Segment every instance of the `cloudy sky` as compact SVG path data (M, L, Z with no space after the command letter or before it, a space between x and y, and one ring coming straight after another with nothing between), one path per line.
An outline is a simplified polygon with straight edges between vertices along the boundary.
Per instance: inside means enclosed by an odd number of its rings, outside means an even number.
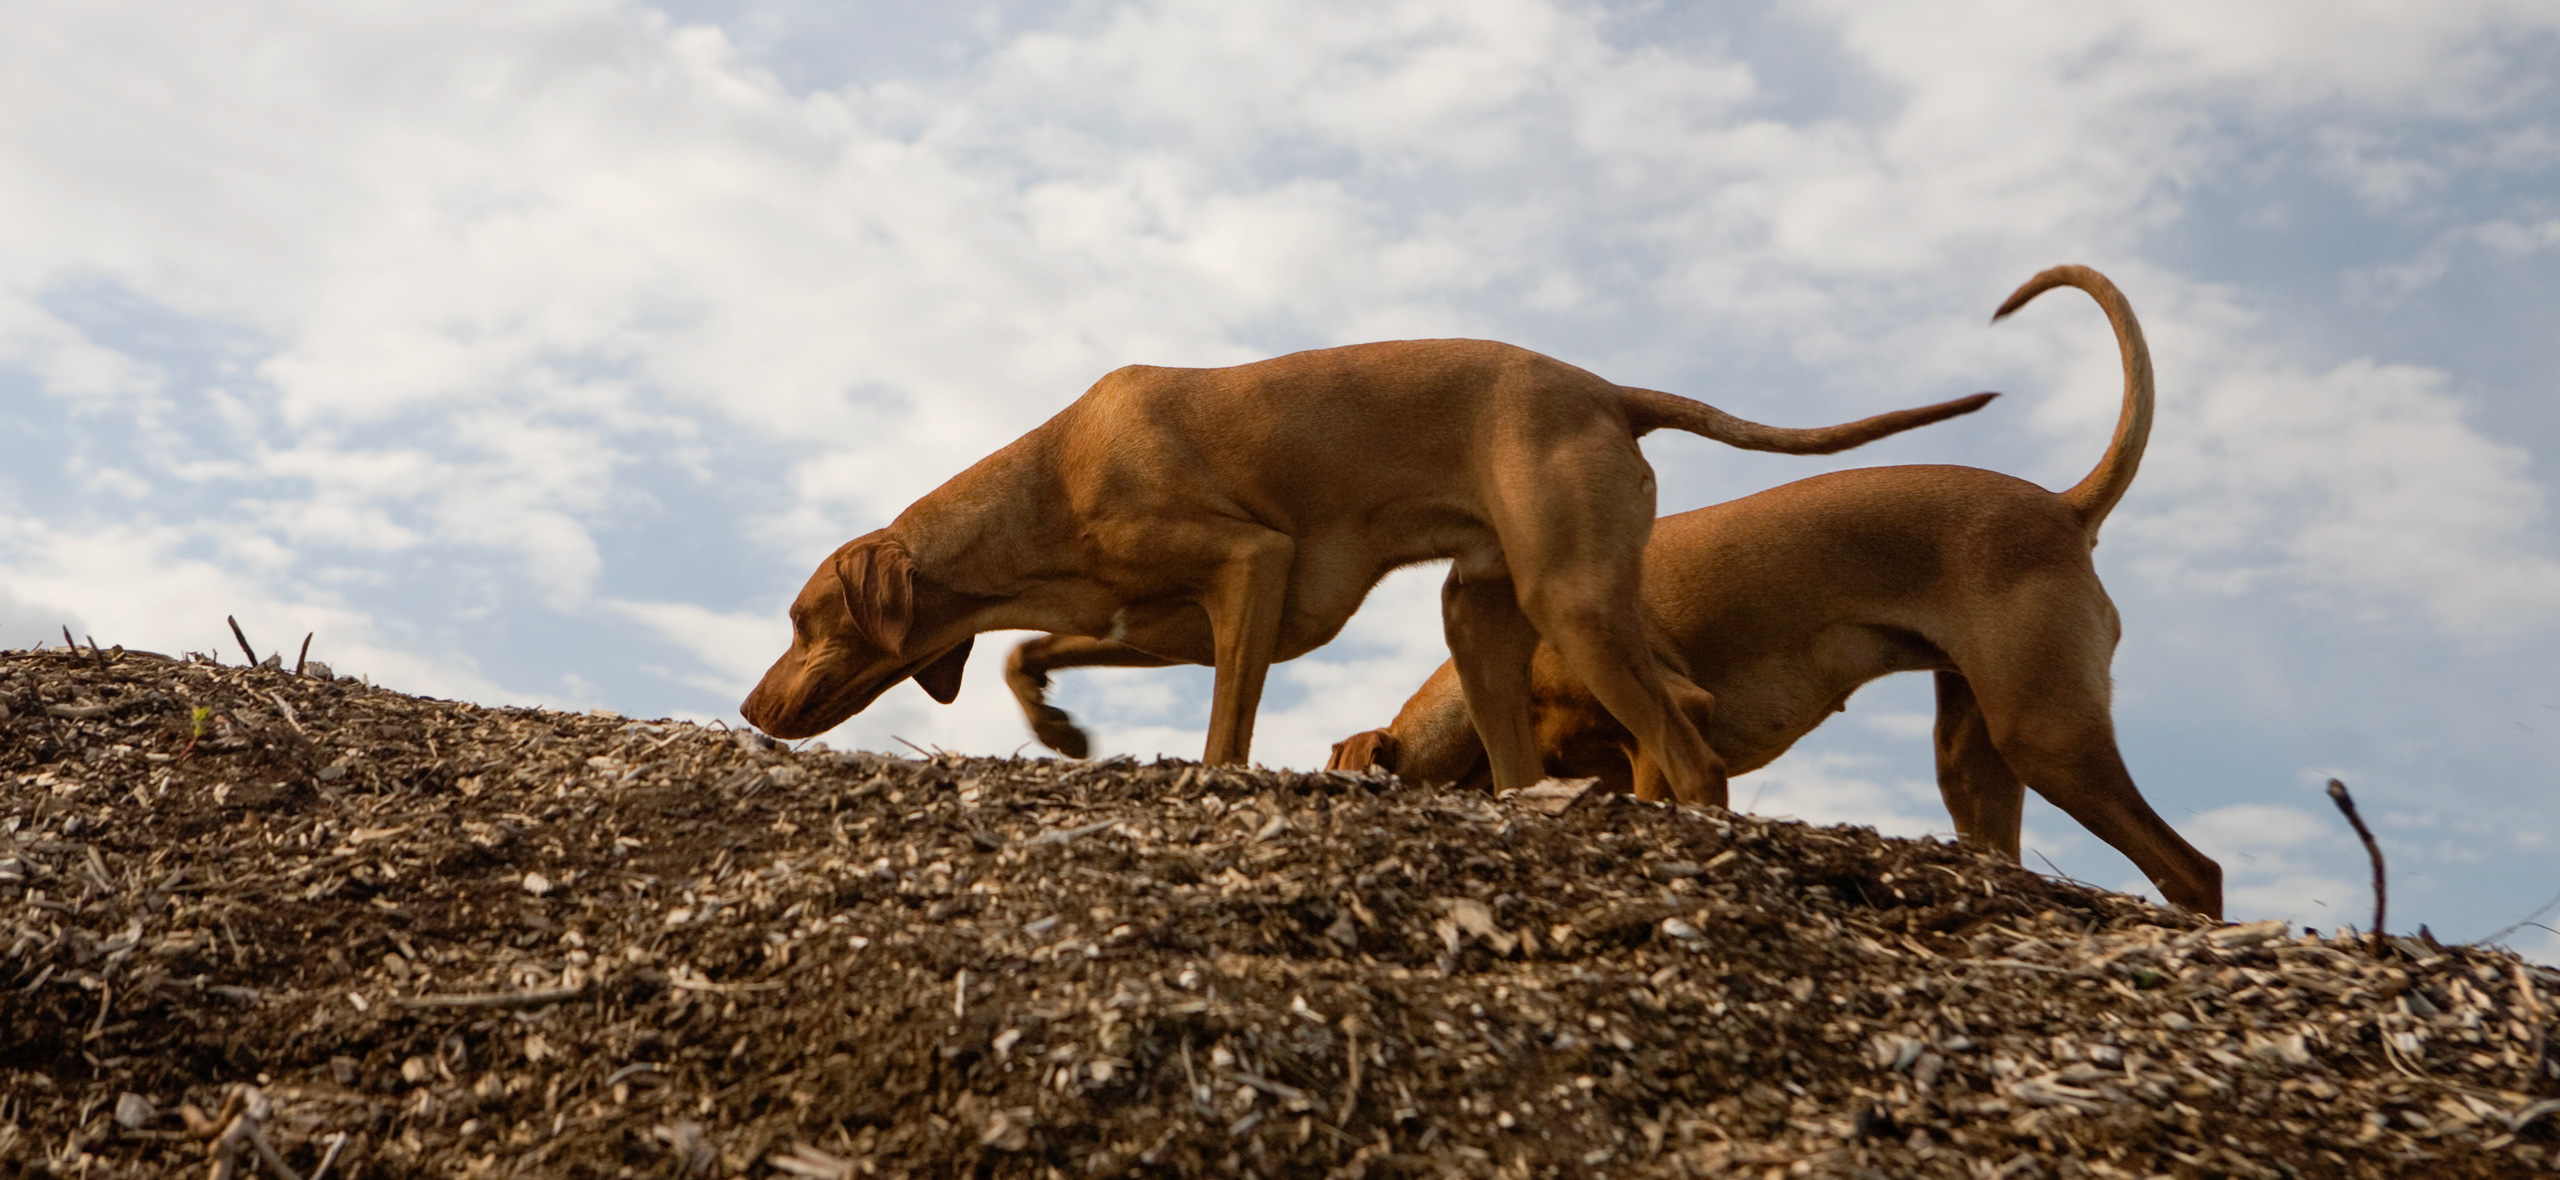
M2395 921L2473 939L2530 916L2560 889L2560 388L2560 9L2523 3L2027 4L1553 4L1545 0L888 4L839 0L163 5L21 0L0 13L0 647L76 632L151 650L227 650L226 613L269 648L315 631L314 656L410 692L656 715L724 718L785 640L785 602L816 561L1127 363L1219 364L1374 338L1495 337L1778 424L1816 424L1987 388L2009 394L1987 412L1829 460L1745 455L1682 436L1648 440L1670 512L1847 465L1962 461L2063 487L2096 461L2117 411L2113 344L2087 300L2062 292L1994 328L1987 314L2026 275L2071 260L2110 272L2145 318L2162 383L2152 450L2097 555L2125 621L2117 713L2129 765L2159 809L2229 871L2234 916L2362 922L2363 858L2318 791L2341 775L2375 814L2394 868ZM1882 681L1786 760L1735 785L1754 810L1921 833L1948 828L1931 780L1924 678ZM1390 578L1338 644L1276 672L1256 756L1316 766L1332 738L1381 723L1441 657L1429 570ZM1198 755L1206 671L1080 673L1059 692L1109 751ZM995 675L996 636L951 708L903 687L828 740L1006 754L1027 740ZM2029 812L2030 864L2139 890L2133 868L2041 803ZM2560 937L2526 925L2509 942L2560 961Z

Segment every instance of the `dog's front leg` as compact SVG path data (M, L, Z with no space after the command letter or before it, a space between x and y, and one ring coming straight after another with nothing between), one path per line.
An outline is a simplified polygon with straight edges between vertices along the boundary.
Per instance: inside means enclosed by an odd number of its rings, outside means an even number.
M1245 763L1249 755L1255 718L1269 668L1276 652L1295 551L1294 541L1282 533L1260 531L1239 539L1201 601L1213 632L1215 683L1204 761L1211 765Z
M1453 567L1442 591L1445 634L1474 728L1482 741L1495 791L1526 788L1543 778L1543 760L1534 731L1530 689L1530 660L1538 644L1539 634L1516 602L1513 582L1505 576L1466 578Z
M1075 667L1163 667L1179 662L1114 641L1079 636L1050 634L1022 642L1008 656L1004 676L1036 737L1049 748L1073 758L1086 758L1090 751L1088 738L1066 712L1045 702L1045 690L1049 684L1048 672Z

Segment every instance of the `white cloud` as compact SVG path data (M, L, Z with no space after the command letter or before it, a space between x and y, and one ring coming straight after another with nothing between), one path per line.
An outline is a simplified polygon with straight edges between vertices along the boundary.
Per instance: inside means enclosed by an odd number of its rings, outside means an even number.
M809 447L792 537L818 534L817 518L876 520L1052 406L1122 359L1246 360L1238 328L1276 322L1295 340L1466 329L1442 294L1504 283L1571 291L1563 218L1610 210L1609 240L1676 244L1662 292L1695 312L1782 328L1802 356L1888 372L1920 348L1950 371L1981 361L1933 342L2028 266L2012 246L1968 260L1973 243L2072 240L2124 248L2147 186L2125 180L2212 149L2161 95L2232 88L2259 103L2454 101L2410 82L2471 60L2484 11L2254 19L2037 13L1986 4L1975 22L1860 8L1814 8L1905 100L1878 128L1751 118L1751 69L1708 53L1611 48L1588 15L1521 0L1491 7L1418 2L1393 7L1128 4L1087 32L1023 35L962 82L792 97L743 66L722 34L607 5L565 2L423 22L416 14L305 13L289 32L225 16L168 22L152 36L73 5L44 13L54 41L117 46L107 71L76 55L20 63L86 113L86 141L20 130L17 192L47 231L22 240L11 316L54 344L21 343L21 355L113 358L24 303L72 266L110 275L180 310L208 311L273 335L271 412L284 427L416 415L451 458L408 488L328 489L340 531L381 519L350 499L423 500L427 519L372 529L377 544L426 526L448 541L510 553L561 603L584 595L602 567L588 525L617 464L702 414ZM2424 600L2451 626L2531 618L2552 600L2560 563L2508 560L2538 521L2521 454L2468 433L2435 374L2356 361L2322 374L2227 346L2203 405L2171 401L2172 413L2223 424L2180 459L2181 421L2166 422L2148 483L2177 481L2180 466L2247 473L2180 487L2219 528L2173 516L2150 532L2163 563L2236 575L2215 537L2272 535L2310 509L2291 556L2310 573ZM277 162L266 180L217 186L183 211L124 181L124 159L213 180L243 157ZM1295 143L1349 154L1332 176L1264 176L1263 152ZM141 251L71 209L104 196L146 228ZM1573 164L1557 178L1464 191L1535 158ZM1863 344L1859 325L1911 316L1924 326ZM668 403L584 375L599 366L630 374ZM254 54L274 69L217 71L208 62ZM61 382L138 386L140 370ZM231 226L217 243L194 231L201 215Z
M1951 110L1968 98L1991 110L2022 91L2078 102L2134 105L2144 100L2205 94L2265 110L2336 102L2455 116L2471 115L2513 98L2511 84L2522 67L2492 39L2548 37L2560 19L2537 6L2489 1L2412 7L2374 0L2346 5L2296 1L2259 5L2239 14L2204 0L2183 0L2131 9L2060 9L2012 0L1984 0L1923 11L1852 0L1827 0L1805 6L1829 19L1873 68L1918 90L1944 89Z
M204 550L204 538L173 528L104 528L67 532L0 516L0 552L9 560L0 583L0 602L14 599L25 618L43 611L26 603L79 602L79 615L67 617L84 638L169 654L198 651L239 658L224 618L236 616L261 657L297 645L303 633L317 634L311 655L345 674L362 674L407 690L494 703L523 703L527 698L479 675L468 658L448 651L421 650L413 638L389 633L366 613L349 608L333 594L307 587L276 587L255 575L256 559L220 561L187 555Z
M1887 737L1906 739L1933 739L1937 719L1933 713L1911 712L1863 712L1856 717L1859 723Z
M12 585L0 581L0 650L26 649L57 643L66 629L74 636L94 633L94 628L78 613L42 602L25 601L12 592Z
M31 371L44 388L60 396L102 400L109 396L136 394L156 386L161 376L152 366L92 342L37 305L14 299L0 299L0 355Z
M2454 633L2489 634L2560 626L2560 575L2527 452L2473 431L2439 371L2354 360L2318 374L2243 360L2203 382L2197 395L2164 398L2163 421L2143 477L2143 493L2166 492L2172 508L2134 513L2120 529L2138 545L2145 567L2160 576L2196 576L2246 591L2285 581L2414 601Z
M1815 823L1852 823L1870 826L1885 834L1909 836L1936 835L1952 838L1953 827L1933 782L1893 774L1877 757L1808 751L1795 753L1731 782L1731 798L1735 809L1762 815L1791 817Z
M2525 959L2550 967L2560 967L2560 931L2543 927L2533 927L2520 932L2505 944L2513 949Z
M1256 759L1274 765L1321 767L1329 757L1332 744L1352 734L1388 725L1409 697L1448 657L1440 616L1439 592L1447 567L1435 564L1397 571L1379 584L1333 645L1341 652L1280 665L1273 670L1273 694L1300 693L1296 702L1266 712L1257 720ZM1205 739L1205 734L1193 738L1193 747ZM1183 754L1198 757L1196 747Z
M608 601L600 605L641 622L710 669L710 673L689 678L719 695L741 700L787 646L791 630L781 611L767 612L721 613L694 604Z
M2222 865L2225 873L2226 912L2235 922L2275 917L2323 929L2351 925L2361 929L2370 926L2370 886L2328 871L2360 852L2335 820L2297 807L2251 803L2216 808L2177 825L2182 835Z

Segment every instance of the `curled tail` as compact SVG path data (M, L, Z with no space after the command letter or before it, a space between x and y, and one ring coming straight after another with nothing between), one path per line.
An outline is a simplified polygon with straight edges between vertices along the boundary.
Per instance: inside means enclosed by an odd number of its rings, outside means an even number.
M1774 427L1742 419L1702 402L1669 393L1622 387L1623 406L1638 436L1664 426L1699 435L1742 449L1795 454L1827 454L1849 449L1903 431L1975 411L1999 395L1986 392L1928 406L1889 412L1847 423L1815 428Z
M2150 356L2138 321L2123 294L2101 273L2085 266L2065 265L2043 271L2018 288L1995 312L1994 323L2009 315L2045 291L2060 286L2072 286L2091 294L2107 316L2119 344L2124 376L2124 394L2118 424L2108 448L2095 468L2080 482L2059 495L2080 515L2092 547L2101 523L2130 486L2146 446L2154 411L2154 380Z

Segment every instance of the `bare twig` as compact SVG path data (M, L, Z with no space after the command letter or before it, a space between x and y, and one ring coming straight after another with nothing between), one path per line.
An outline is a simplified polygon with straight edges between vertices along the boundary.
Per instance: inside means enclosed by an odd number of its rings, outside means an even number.
M323 1157L308 1180L323 1180L349 1138L348 1133L342 1131L334 1134Z
M2514 923L2475 940L2478 945L2490 945L2527 926L2540 926L2539 919L2556 908L2560 908L2560 893L2556 895Z
M2043 853L2039 850L2033 850L2040 860L2047 865L2053 877L2064 882L2081 885L2089 885L2090 883L2071 876L2063 871Z
M640 1062L627 1065L617 1070L606 1078L603 1085L607 1089L640 1073L647 1072L662 1073L666 1072L666 1067L656 1063Z
M307 663L308 652L313 636L317 633L307 632L298 654L294 670L295 676L301 676Z
M1206 1102L1202 1097L1197 1075L1194 1067L1190 1034L1186 1032L1183 1036L1181 1047L1188 1089L1187 1093L1195 1105L1206 1107Z
M1361 1083L1361 1062L1356 1023L1347 1023L1346 1030L1348 1069L1348 1080L1340 1111L1335 1121L1336 1129L1346 1127L1356 1104Z
M239 1150L247 1141L256 1124L244 1113L232 1118L228 1125L209 1149L215 1163L210 1173L211 1180L229 1180L237 1174Z
M1307 1103L1310 1099L1306 1091L1244 1070L1216 1067L1213 1061L1212 1074L1232 1083L1246 1086L1291 1103Z
M2387 899L2384 857L2374 836L2361 818L2346 786L2340 780L2332 778L2327 785L2327 794L2346 818L2362 841L2373 866L2375 913L2369 935L2372 952L2378 957L2382 953Z
M307 739L312 737L300 723L297 715L289 703L278 693L270 691L267 695L279 708L283 717L294 731Z
M248 1137L267 1167L285 1180L302 1180L298 1172L287 1165L260 1127L253 1123Z
M257 1146L263 1155L273 1157L272 1147L264 1144L259 1133L259 1124L271 1109L263 1094L253 1086L234 1086L226 1096L220 1112L212 1122L225 1128L208 1149L215 1162L211 1174L213 1180L227 1180L237 1173L243 1146ZM273 1161L280 1175L292 1178L293 1172L281 1166L281 1159Z
M585 988L559 988L524 992L453 994L394 998L394 1003L402 1008L415 1009L515 1007L530 1007L576 999L583 994Z
M250 666L254 667L260 662L252 649L235 617L226 615L226 620Z
M1980 966L2001 967L2051 974L2084 978L2105 978L2099 973L2082 970L2044 965L2004 957L1977 960Z
M1051 830L1031 839L1028 843L1034 846L1057 843L1068 843L1088 835L1104 831L1121 823L1120 819L1114 818L1083 825L1073 828Z
M779 981L762 981L731 983L719 983L681 969L671 975L670 986L681 989L721 994L747 993L780 990L786 985Z

